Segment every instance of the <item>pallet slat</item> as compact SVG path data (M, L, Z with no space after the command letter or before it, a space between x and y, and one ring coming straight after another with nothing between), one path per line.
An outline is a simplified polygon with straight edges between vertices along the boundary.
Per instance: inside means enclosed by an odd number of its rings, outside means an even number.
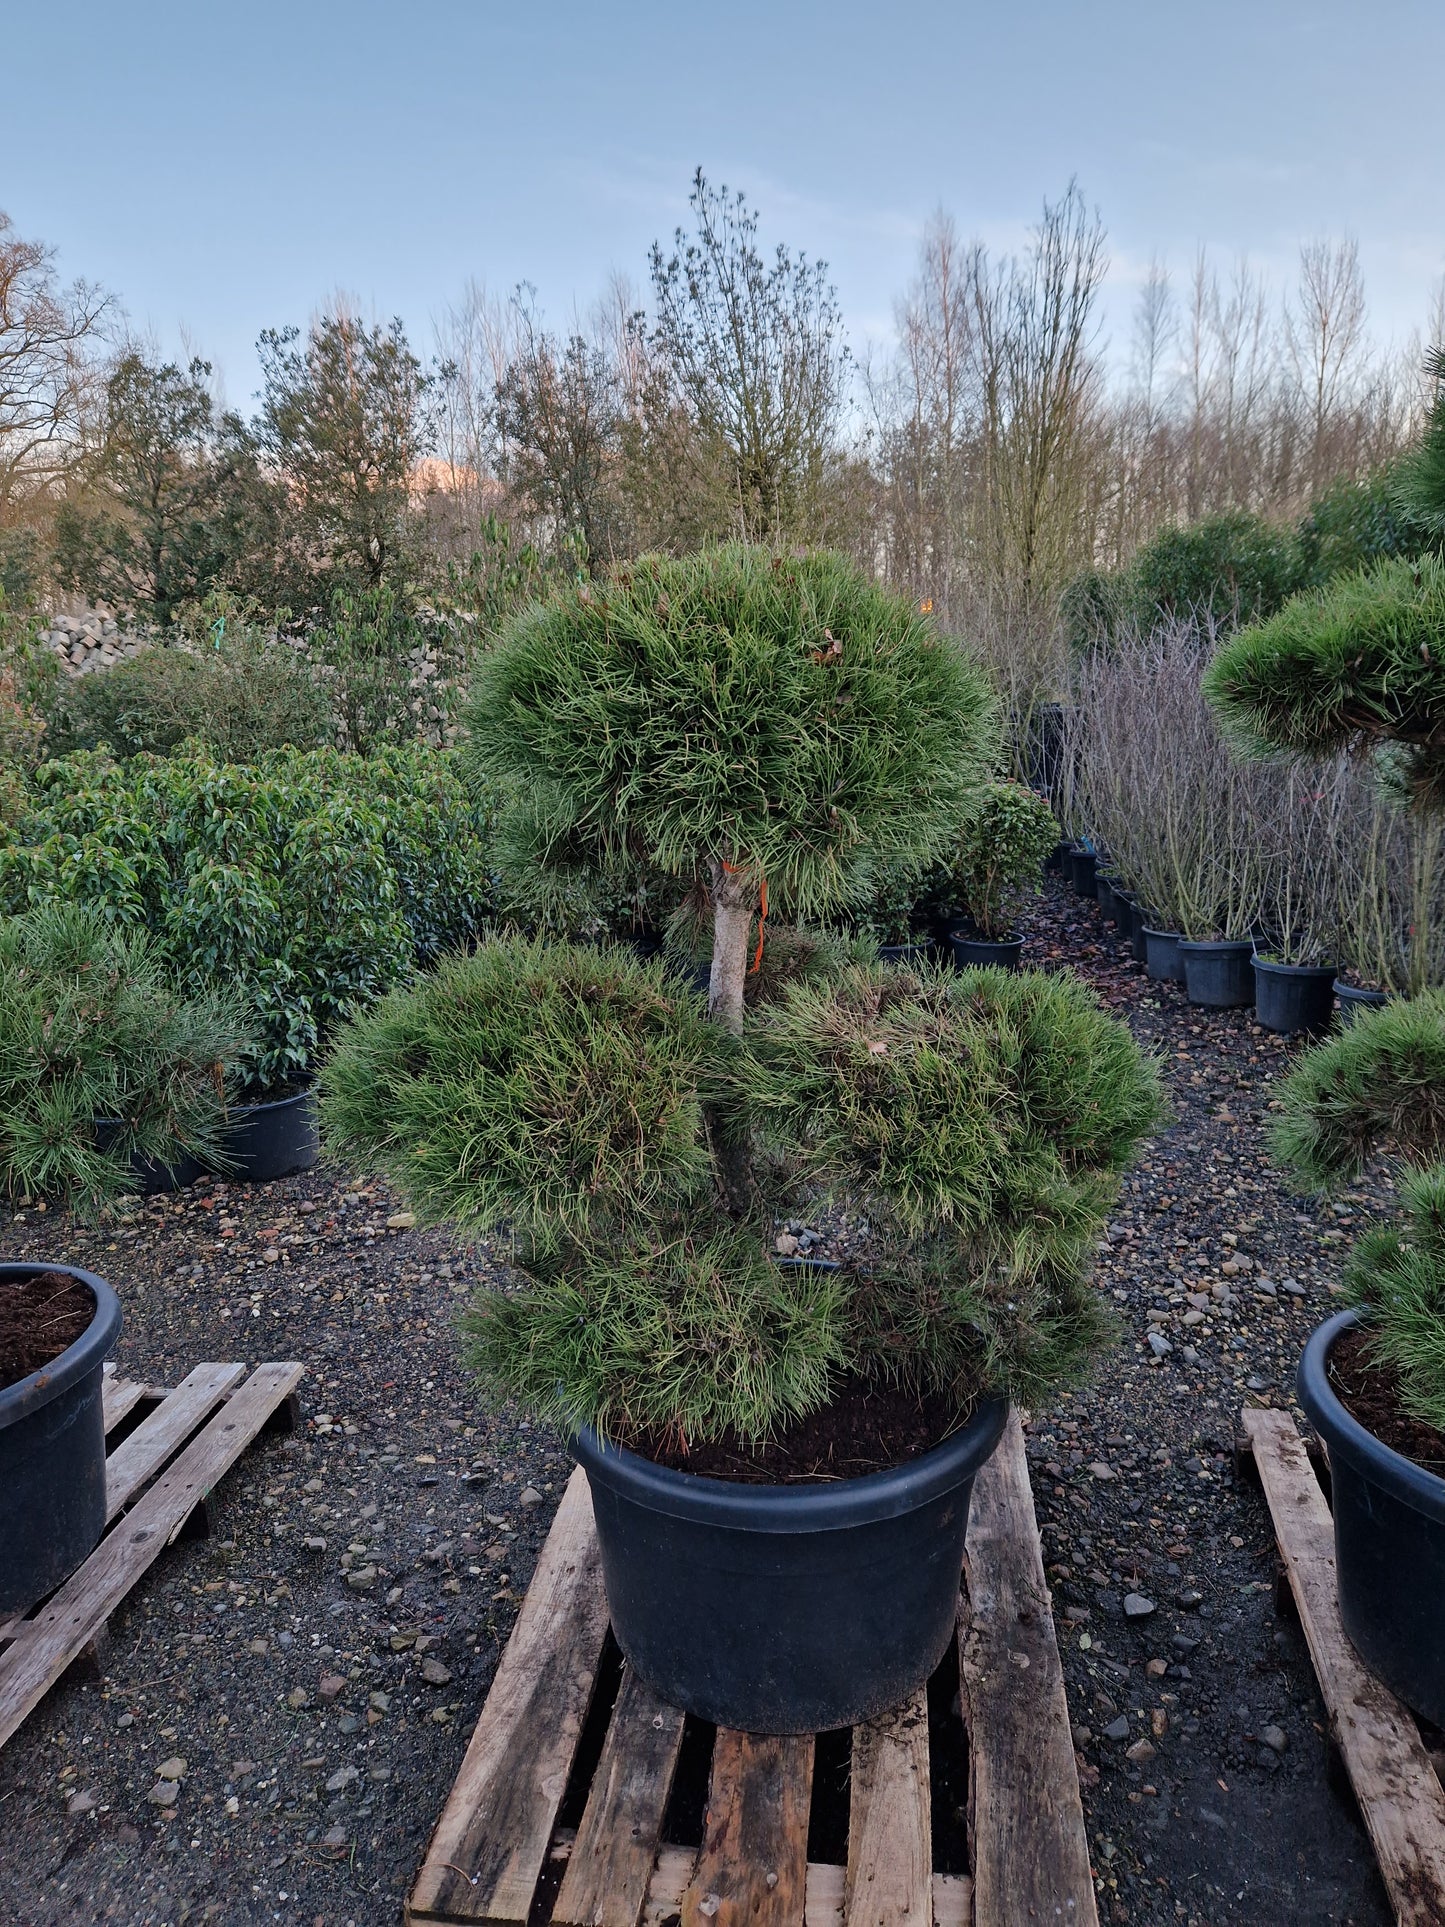
M1332 1517L1289 1413L1246 1408L1243 1416L1298 1612L1338 1746L1379 1861L1382 1876L1401 1927L1437 1927L1445 1918L1445 1795L1411 1714L1363 1665L1346 1637L1339 1615Z
M969 1817L977 1927L1006 1927L1066 1917L1076 1927L1097 1927L1097 1911L1061 1667L1033 1510L1022 1431L1015 1411L992 1458L980 1470L973 1489L966 1553L967 1594L960 1618L961 1698L971 1742Z
M923 1687L902 1707L855 1728L852 1742L849 1838L845 1914L846 1927L930 1927L932 1867L927 1690Z
M247 1375L245 1365L238 1363L204 1363L197 1366L106 1459L107 1523L133 1499L136 1493L205 1420L225 1394ZM143 1397L144 1388L136 1388Z
M149 1395L147 1387L141 1383L120 1378L115 1374L112 1365L106 1365L102 1383L103 1427L107 1435L125 1418L134 1407Z
M109 1533L82 1566L37 1615L14 1628L11 1643L0 1658L0 1747L9 1739L63 1671L96 1636L112 1612L300 1380L305 1368L297 1362L260 1366L137 1503L123 1523Z
M665 1844L660 1850L649 1886L641 1927L660 1927L677 1918L698 1857L696 1849ZM828 1863L808 1862L806 1870L804 1927L843 1927L846 1891L846 1868ZM971 1880L967 1875L932 1874L933 1927L974 1927Z
M627 1667L602 1753L551 1918L560 1927L639 1927L682 1739L685 1715L664 1703Z
M594 1687L608 1620L589 1490L580 1467L571 1476L463 1763L430 1845L408 1908L410 1919L526 1921Z
M752 1736L720 1727L714 1745L704 1843L681 1906L682 1927L803 1927L807 1868L806 1851L814 1756L813 1735Z

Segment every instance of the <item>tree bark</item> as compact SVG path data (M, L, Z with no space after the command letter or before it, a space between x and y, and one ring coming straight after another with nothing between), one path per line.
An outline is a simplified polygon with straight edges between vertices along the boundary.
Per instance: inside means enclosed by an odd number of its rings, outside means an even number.
M758 901L758 881L748 872L728 869L716 859L712 865L712 896L714 915L714 945L709 988L709 1016L736 1035L742 1034L748 941Z

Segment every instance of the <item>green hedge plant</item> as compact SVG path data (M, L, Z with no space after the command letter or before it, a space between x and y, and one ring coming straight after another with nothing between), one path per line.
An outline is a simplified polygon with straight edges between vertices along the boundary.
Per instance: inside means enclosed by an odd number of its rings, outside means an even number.
M503 633L470 703L474 776L503 790L533 769L532 791L510 822L541 862L606 876L643 862L705 893L713 953L706 1001L660 959L644 963L624 947L488 943L348 1024L322 1077L322 1127L337 1152L390 1175L424 1216L511 1238L517 1285L481 1294L468 1321L472 1356L486 1385L570 1426L587 1423L618 1439L757 1439L825 1404L857 1373L944 1392L961 1414L985 1386L1038 1393L1076 1369L1100 1338L1100 1316L1084 1282L1119 1167L1157 1114L1157 1082L1124 1032L1074 983L885 968L795 927L798 914L837 912L876 865L928 857L942 846L998 751L992 699L978 672L905 603L884 595L839 560L730 550L676 564L652 561L517 618ZM828 1191L873 1227L868 1247L837 1272L778 1269L771 1256L775 1219ZM764 882L788 934L756 949Z
M190 1156L224 1164L220 1137L227 1105L252 1046L244 1000L232 986L185 994L144 931L124 931L76 905L56 904L0 920L0 1182L8 1198L57 1197L92 1208L137 1188L136 1160L171 1166Z
M933 887L945 899L944 910L964 914L981 937L997 941L1015 936L1023 904L1041 885L1043 862L1059 841L1060 827L1047 803L1037 793L1012 779L989 782L943 857L941 878Z

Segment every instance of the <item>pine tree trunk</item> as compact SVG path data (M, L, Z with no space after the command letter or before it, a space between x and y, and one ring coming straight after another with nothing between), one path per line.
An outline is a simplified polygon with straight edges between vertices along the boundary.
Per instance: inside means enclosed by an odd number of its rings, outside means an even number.
M736 1035L742 1033L748 941L758 896L756 881L745 872L729 871L718 861L713 862L712 893L714 912L714 946L709 988L709 1016Z

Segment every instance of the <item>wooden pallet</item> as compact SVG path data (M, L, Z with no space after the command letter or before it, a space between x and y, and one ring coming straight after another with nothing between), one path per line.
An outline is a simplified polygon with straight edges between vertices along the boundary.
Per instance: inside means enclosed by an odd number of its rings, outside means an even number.
M1329 1717L1331 1740L1339 1753L1376 1852L1387 1892L1401 1927L1439 1927L1445 1920L1445 1792L1412 1713L1362 1663L1344 1632L1338 1606L1333 1525L1329 1505L1292 1419L1287 1412L1248 1408L1241 1414L1244 1434L1269 1507L1291 1595L1303 1629Z
M299 1362L264 1363L249 1374L240 1363L199 1364L174 1390L165 1391L121 1378L107 1365L102 1398L107 1442L107 1529L95 1551L59 1590L29 1613L0 1623L0 1746L4 1745L68 1667L96 1658L109 1616L166 1547L179 1537L208 1530L210 1491L261 1431L292 1429L296 1419L295 1389L305 1369Z
M777 1738L717 1730L660 1702L621 1662L610 1640L588 1485L574 1471L407 1907L408 1922L590 1927L834 1927L1012 1927L1054 1921L1097 1927L1095 1897L1062 1678L1019 1424L1012 1416L999 1449L975 1481L957 1642L933 1683L896 1711L845 1734ZM957 1805L960 1755L966 1780L966 1827L949 1824ZM951 1796L941 1778L947 1748L955 1755Z

